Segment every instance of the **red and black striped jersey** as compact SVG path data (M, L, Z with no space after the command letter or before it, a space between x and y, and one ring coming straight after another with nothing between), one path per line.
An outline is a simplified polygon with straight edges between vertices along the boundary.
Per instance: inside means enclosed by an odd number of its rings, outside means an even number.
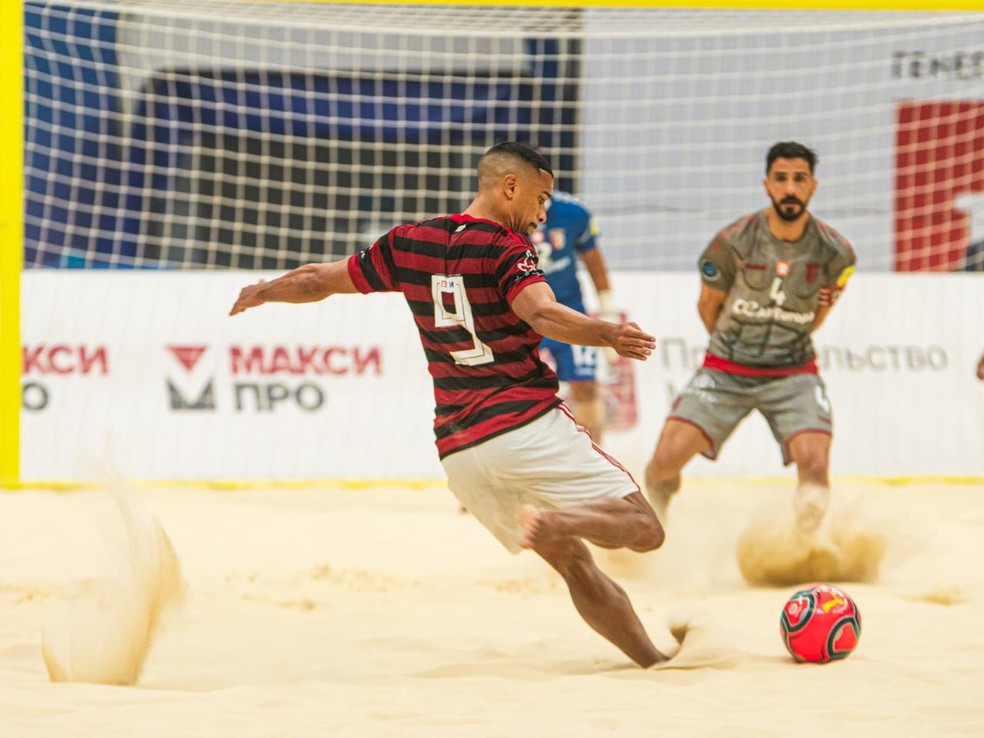
M439 455L443 457L523 425L535 419L559 404L557 375L539 358L538 347L542 337L512 311L510 303L525 286L545 280L530 240L497 223L464 215L452 215L396 227L348 260L348 272L359 292L402 291L412 312L433 380L436 404L434 428Z

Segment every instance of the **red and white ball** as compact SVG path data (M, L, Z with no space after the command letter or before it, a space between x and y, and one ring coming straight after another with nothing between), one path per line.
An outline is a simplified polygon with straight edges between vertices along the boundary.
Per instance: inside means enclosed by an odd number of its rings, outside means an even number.
M861 634L861 621L859 609L853 599L841 589L825 584L819 584L796 592L787 600L780 617L780 632L786 648L797 661L804 662L823 663L847 657L856 647Z

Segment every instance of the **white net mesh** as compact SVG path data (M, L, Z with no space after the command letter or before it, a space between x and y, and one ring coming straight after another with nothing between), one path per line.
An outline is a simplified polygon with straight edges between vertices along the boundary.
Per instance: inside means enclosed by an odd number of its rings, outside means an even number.
M351 253L395 223L462 209L471 198L476 158L497 140L518 139L541 145L559 173L558 186L580 195L600 218L610 265L623 269L688 269L716 228L765 203L761 183L766 149L776 140L797 139L820 151L815 211L856 243L861 270L984 268L984 151L984 14L592 9L299 3L26 1L27 168L27 266L283 269L311 260Z

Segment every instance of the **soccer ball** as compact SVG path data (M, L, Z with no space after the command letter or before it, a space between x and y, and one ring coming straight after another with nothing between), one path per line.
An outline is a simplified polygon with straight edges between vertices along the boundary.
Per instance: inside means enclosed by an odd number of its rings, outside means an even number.
M796 592L787 601L780 615L780 632L786 648L796 661L822 663L845 658L854 650L860 637L861 629L860 613L856 604L850 596L840 589L823 583Z

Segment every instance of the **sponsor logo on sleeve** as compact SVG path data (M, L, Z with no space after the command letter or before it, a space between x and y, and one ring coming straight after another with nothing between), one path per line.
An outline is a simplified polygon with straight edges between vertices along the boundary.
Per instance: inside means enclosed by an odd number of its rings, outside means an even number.
M533 251L527 250L524 255L517 263L517 268L522 272L528 274L532 274L538 271L537 260L537 256Z
M700 265L700 270L702 274L707 280L714 281L720 278L721 274L719 269L714 263L708 260L703 260Z

